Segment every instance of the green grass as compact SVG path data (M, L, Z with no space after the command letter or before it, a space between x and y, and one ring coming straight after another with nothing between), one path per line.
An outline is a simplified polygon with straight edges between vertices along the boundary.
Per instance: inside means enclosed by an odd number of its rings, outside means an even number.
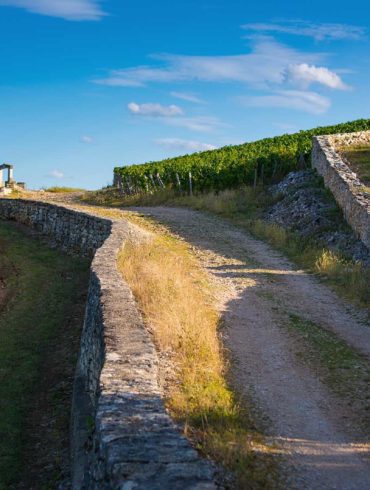
M303 341L300 357L304 358L308 362L311 367L318 367L321 371L321 377L331 388L334 392L342 398L346 398L352 404L358 408L361 420L357 420L370 430L370 414L368 405L370 397L370 365L368 360L354 349L348 346L346 342L340 339L333 333L310 321L304 319L292 313L289 317L288 327L292 330L300 335ZM308 344L308 349L303 346Z
M357 173L360 180L364 183L366 188L370 191L370 145L365 146L355 146L341 149L341 153L345 156L350 165L351 169Z
M31 408L30 403L37 392L44 354L50 340L64 329L77 298L86 287L88 279L88 261L69 257L50 249L37 240L29 238L12 223L0 221L0 267L2 283L6 288L7 295L5 306L0 312L0 489L5 489L16 483L22 469L22 457L24 445L26 418ZM71 362L75 362L75 353L71 353Z

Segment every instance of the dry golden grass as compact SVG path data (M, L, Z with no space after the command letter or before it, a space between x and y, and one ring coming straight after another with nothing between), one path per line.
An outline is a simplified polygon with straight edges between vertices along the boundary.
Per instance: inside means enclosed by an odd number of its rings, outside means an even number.
M203 453L234 472L236 476L234 488L278 488L273 448L265 444L262 437L253 430L248 416L237 403L225 380L226 363L218 336L220 318L214 304L212 289L205 272L201 270L185 243L171 236L162 233L155 236L152 242L139 245L127 244L119 256L119 268L131 288L147 322L151 326L159 351L170 353L176 367L176 375L167 388L167 405L173 417L184 424L186 434ZM253 450L255 445L265 448L263 455ZM152 232L154 225L148 225Z
M370 267L365 268L358 263L355 263L344 259L332 252L327 250L323 250L315 262L315 270L326 277L329 277L336 287L346 293L347 297L369 309L370 307Z
M187 412L194 410L201 416L206 415L209 410L216 410L218 405L221 411L232 411L232 397L223 379L223 367L224 363L220 349L217 331L219 317L214 307L209 285L204 274L198 267L188 252L186 245L169 237L156 237L152 242L139 245L127 245L120 254L119 267L130 286L145 316L153 329L158 346L161 351L169 351L174 354L180 373L181 385L180 389L173 387L171 394L171 407L186 416Z
M286 247L289 242L289 233L285 229L278 225L273 223L267 223L262 220L256 220L250 224L252 231L258 236L263 238L268 239L269 243L275 247L280 247L278 248Z

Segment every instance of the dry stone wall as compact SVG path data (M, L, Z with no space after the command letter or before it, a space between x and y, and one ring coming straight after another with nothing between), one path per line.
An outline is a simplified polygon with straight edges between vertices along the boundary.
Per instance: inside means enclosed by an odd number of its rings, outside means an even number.
M363 183L359 180L356 174L349 167L339 154L338 149L343 146L355 145L359 144L370 143L370 131L362 131L362 132L313 137L312 165L324 179L325 185L330 189L343 212L345 218L354 231L364 244L370 251L370 197L369 193L365 191Z
M112 221L63 207L43 202L16 199L0 199L0 216L4 219L16 221L31 227L46 236L60 248L66 252L84 256L92 256L95 252L104 242L110 234L112 226Z
M183 436L164 408L161 391L158 384L158 365L157 354L151 337L136 306L132 293L117 269L117 254L127 240L143 240L143 231L125 221L114 221L60 206L35 201L0 199L0 218L15 220L28 225L48 236L66 252L93 257L79 360L76 370L71 428L73 475L73 489L123 489L132 490L195 489L202 490L215 489L213 465L207 460L202 459Z

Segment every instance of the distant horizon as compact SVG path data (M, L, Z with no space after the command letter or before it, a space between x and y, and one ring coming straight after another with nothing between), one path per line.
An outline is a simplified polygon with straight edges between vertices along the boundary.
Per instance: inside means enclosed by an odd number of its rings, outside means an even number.
M122 3L111 0L72 0L66 3L55 0L0 0L0 22L3 51L1 69L1 102L0 163L9 162L15 166L15 178L33 189L55 186L97 189L111 183L114 166L137 164L261 139L369 117L370 56L369 29L370 8L364 0L358 2L355 9L341 9L341 2L303 1L296 5L289 2L275 3L269 0L246 6L241 0L190 0L184 4L153 3L146 0Z

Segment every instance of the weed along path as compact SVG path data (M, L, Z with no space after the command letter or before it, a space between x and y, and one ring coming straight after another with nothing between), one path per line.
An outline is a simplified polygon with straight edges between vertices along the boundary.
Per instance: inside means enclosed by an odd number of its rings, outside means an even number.
M370 397L370 327L366 322L365 315L353 311L324 285L311 276L297 269L287 260L264 243L219 218L186 209L157 207L153 208L135 208L134 210L163 224L173 233L190 244L194 253L204 268L208 271L215 286L223 326L221 334L231 359L230 382L245 401L258 427L266 437L267 444L263 448L284 461L281 466L286 488L330 489L370 489L370 449L368 436L370 425L369 401ZM256 445L256 453L263 450Z

